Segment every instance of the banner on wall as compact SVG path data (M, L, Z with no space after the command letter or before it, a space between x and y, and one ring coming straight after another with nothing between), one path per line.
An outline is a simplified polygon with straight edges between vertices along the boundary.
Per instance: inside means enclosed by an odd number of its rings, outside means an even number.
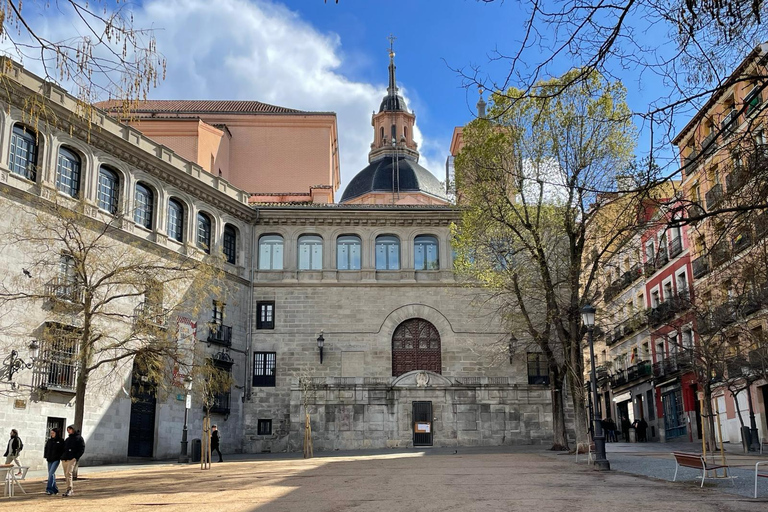
M187 316L177 316L176 325L177 343L179 351L179 358L174 367L173 374L173 381L175 386L183 387L185 378L189 374L194 361L194 350L197 337L197 323Z

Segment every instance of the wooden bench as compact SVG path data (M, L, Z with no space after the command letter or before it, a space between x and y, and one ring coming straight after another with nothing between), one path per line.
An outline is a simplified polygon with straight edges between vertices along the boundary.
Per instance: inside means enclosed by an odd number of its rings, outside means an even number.
M759 467L764 464L768 465L768 461L762 461L755 464L755 477L754 498L757 498L757 492L758 478L762 477L764 478L768 478L768 468L761 471Z
M729 465L719 465L708 463L701 454L696 453L676 452L671 453L675 457L676 463L676 467L673 481L675 481L680 467L686 467L700 470L702 471L701 480L701 487L703 487L704 481L707 477L707 472L719 469L730 469ZM735 485L733 481L733 476L731 475L726 478L730 478L732 485ZM714 477L708 477L711 479Z

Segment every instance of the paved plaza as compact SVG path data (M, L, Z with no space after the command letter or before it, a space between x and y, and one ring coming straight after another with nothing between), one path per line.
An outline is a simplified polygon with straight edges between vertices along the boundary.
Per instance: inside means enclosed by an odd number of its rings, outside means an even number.
M234 456L222 464L214 464L211 470L201 471L198 465L156 464L133 466L84 468L72 498L49 497L44 494L44 482L36 475L24 484L30 495L3 500L5 504L13 503L14 511L119 511L160 509L166 512L214 511L218 512L339 511L482 511L535 510L539 512L625 509L630 506L648 510L674 510L678 512L764 511L768 502L768 491L758 500L721 492L719 482L700 490L692 475L683 482L675 483L623 473L633 457L644 467L675 467L661 452L624 450L611 446L619 470L601 474L573 461L573 457L531 448L482 450L468 449L403 450L371 453L343 453L306 460L290 456Z

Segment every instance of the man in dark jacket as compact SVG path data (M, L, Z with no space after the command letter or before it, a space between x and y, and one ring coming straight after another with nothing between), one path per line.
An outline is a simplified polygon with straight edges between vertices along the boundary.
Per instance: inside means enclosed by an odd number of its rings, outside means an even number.
M67 428L68 436L64 443L64 450L61 458L66 479L66 485L67 489L63 495L64 497L73 496L73 471L79 459L83 454L85 449L85 443L80 433L75 430L75 425L71 425Z
M51 430L49 439L46 442L44 449L44 457L48 464L48 480L46 488L46 494L51 495L55 495L59 493L56 483L56 478L55 474L57 469L60 464L61 458L64 452L64 440L61 436L60 429L56 428Z
M222 454L219 447L220 441L220 435L216 425L212 425L211 430L212 430L211 435L211 457L214 451L218 453L219 457L219 462L223 462Z
M10 432L10 438L4 455L6 458L5 463L6 465L11 464L15 461L17 466L21 467L20 461L18 459L19 454L23 448L23 444L20 438L16 429L12 429Z

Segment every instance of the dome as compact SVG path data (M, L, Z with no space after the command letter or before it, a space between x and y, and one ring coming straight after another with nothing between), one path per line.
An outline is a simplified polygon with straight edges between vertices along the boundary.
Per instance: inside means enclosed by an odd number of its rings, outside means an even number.
M405 101L401 95L397 94L389 94L384 97L381 103L379 112L408 112L407 107Z
M371 192L393 192L393 159L391 155L386 155L373 161L353 178L345 190L339 202L343 203ZM411 158L406 156L398 156L399 179L397 183L399 192L421 192L447 201L444 191L443 186L434 175Z

